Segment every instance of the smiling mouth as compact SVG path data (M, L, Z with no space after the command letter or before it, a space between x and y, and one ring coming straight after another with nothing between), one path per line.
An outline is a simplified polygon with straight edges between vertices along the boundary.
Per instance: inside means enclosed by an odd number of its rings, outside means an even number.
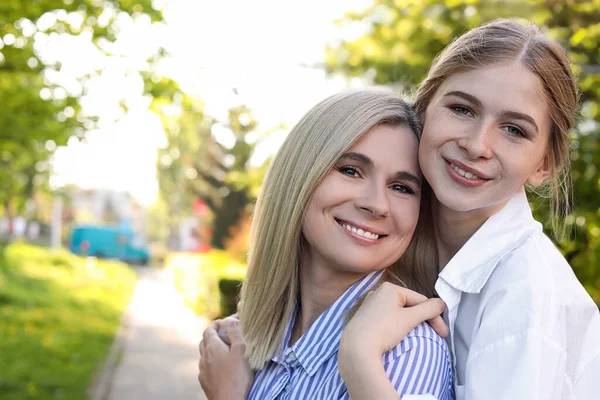
M476 175L466 171L455 165L451 163L450 162L450 166L459 174L467 179L476 180L477 180L484 179Z
M351 224L341 220L336 219L336 221L341 227L354 234L358 236L363 237L367 239L375 240L382 239L388 235L378 234L369 231L362 228L359 228Z

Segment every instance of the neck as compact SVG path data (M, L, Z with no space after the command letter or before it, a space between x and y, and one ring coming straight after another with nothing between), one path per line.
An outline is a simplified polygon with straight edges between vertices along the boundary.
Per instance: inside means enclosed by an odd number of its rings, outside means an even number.
M432 208L439 264L440 272L486 221L491 216L500 210L506 203L504 203L481 209L466 211L457 211L448 208L436 200L434 200Z
M320 260L309 254L305 254L302 258L299 266L300 300L300 305L293 327L289 345L295 343L312 325L326 309L330 306L354 283L366 274L361 274L351 273L345 274L329 266L324 260Z

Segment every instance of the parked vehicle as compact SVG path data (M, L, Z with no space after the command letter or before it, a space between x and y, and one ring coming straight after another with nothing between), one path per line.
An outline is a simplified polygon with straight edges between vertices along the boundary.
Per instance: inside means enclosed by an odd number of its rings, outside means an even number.
M114 258L128 263L145 264L149 261L149 250L146 244L142 238L138 237L128 225L122 225L86 225L75 227L71 235L70 248L71 252L81 255L94 256L101 258Z

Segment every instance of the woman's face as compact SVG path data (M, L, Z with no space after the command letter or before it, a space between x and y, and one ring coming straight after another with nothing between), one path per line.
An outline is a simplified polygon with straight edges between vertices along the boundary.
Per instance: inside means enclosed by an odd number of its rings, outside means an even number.
M546 158L551 122L540 79L519 62L506 65L497 65L452 75L439 88L427 108L423 134L419 150L419 160L424 175L432 187L441 204L455 211L489 210L488 216L499 210L527 181L536 186L541 185L550 172Z
M416 136L408 127L377 126L370 130L338 160L335 166L320 183L308 204L302 227L302 232L309 246L305 254L313 265L324 265L330 272L365 273L387 267L402 255L409 243L416 227L419 213L421 177L417 159L418 143Z

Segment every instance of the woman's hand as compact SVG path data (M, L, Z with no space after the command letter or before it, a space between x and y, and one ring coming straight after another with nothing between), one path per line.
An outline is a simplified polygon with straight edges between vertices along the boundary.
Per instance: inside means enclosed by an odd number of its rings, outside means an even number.
M362 399L374 398L383 399L397 399L398 396L386 375L381 360L382 355L396 346L415 328L427 320L440 336L444 337L448 336L448 329L440 316L446 306L441 299L431 299L408 289L386 282L369 294L345 328L342 337L338 357L339 370L353 398Z
M430 299L418 293L391 283L385 282L374 291L368 294L365 300L345 328L342 337L342 347L346 350L350 347L359 347L380 356L395 347L406 335L423 322L428 321L440 336L444 337L448 336L448 329L440 315L446 306L441 299L434 298Z
M243 336L239 320L234 317L229 317L224 320L216 320L205 330L200 346L200 354L198 379L206 395L209 400L245 400L253 382L253 372L250 368L245 358L246 345Z

